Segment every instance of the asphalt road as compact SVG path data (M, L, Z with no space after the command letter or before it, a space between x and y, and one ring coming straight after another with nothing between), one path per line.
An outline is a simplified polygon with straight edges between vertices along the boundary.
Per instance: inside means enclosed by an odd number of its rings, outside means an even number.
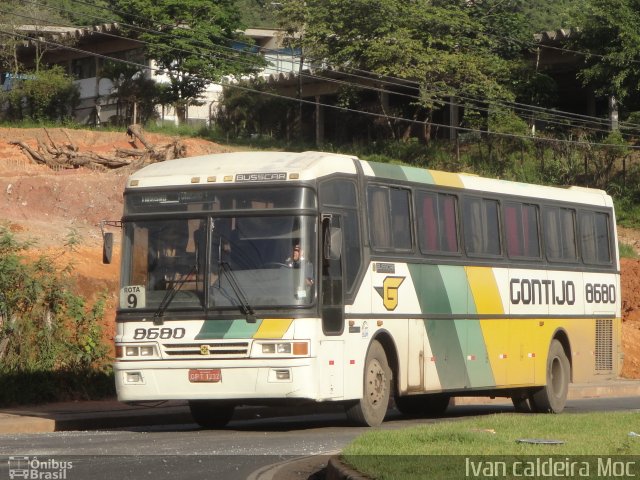
M126 479L163 478L197 479L237 479L256 478L255 472L273 464L297 457L326 454L338 451L367 428L351 427L341 413L311 414L303 416L236 421L223 430L209 431L200 429L194 424L146 427L98 431L82 431L0 436L0 480L10 479L10 473L19 478L26 461L43 473L39 478L57 478L72 480L121 478ZM500 412L514 412L509 403L504 405L454 406L442 419L406 419L392 411L381 428L394 429L432 422L449 421L462 417ZM640 410L640 398L635 397L568 400L566 412L629 410ZM59 477L50 476L58 471Z

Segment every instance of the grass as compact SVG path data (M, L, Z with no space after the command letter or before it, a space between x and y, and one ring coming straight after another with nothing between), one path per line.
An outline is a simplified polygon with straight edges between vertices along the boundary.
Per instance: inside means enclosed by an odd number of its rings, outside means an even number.
M462 478L469 473L469 459L475 460L477 469L480 461L487 462L484 466L491 467L496 460L506 462L508 474L513 472L513 462L554 459L564 462L593 462L590 473L597 473L598 460L610 455L617 461L624 455L640 455L640 436L629 436L632 431L640 433L640 419L637 412L611 412L606 414L597 413L550 415L499 414L425 425L397 431L377 430L366 433L347 446L342 453L342 460L364 474L378 480L429 478L428 474L430 470L434 478ZM518 443L518 439L540 439L561 440L563 444L553 445ZM636 456L633 474L640 476L640 462ZM486 470L484 476L490 476ZM580 472L574 472L578 477Z
M632 245L627 244L623 243L619 243L619 253L621 258L630 258L635 259L640 258L640 257Z

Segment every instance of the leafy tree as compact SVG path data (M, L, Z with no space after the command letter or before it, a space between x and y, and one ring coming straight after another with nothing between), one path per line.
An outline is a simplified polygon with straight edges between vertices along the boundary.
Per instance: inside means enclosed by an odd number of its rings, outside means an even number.
M123 125L140 122L144 124L156 114L155 107L161 100L162 86L147 77L143 71L136 66L108 60L103 66L100 73L102 77L110 79L113 84L112 91L108 96L116 100L116 119Z
M562 28L574 28L580 25L576 21L578 12L584 4L584 0L529 0L523 6L523 12L528 20L528 33L535 33Z
M574 48L587 53L584 66L579 74L584 84L592 86L597 95L605 96L612 95L628 110L636 110L640 109L640 42L640 0L588 0L584 3L580 34L573 43Z
M276 24L276 19L274 7L275 2L260 0L236 0L241 16L243 24L251 28L274 28Z
M518 12L519 0L490 0L474 2L463 0L418 0L410 2L396 0L284 0L281 12L281 22L295 42L295 34L304 34L299 40L308 57L350 70L355 69L370 72L375 76L387 75L420 83L420 98L413 104L414 112L412 117L425 122L424 140L430 138L429 125L435 111L443 106L449 98L464 92L464 96L487 99L514 99L508 86L512 65L507 61L514 56L514 47L505 39L525 20ZM394 113L387 109L381 95L380 108L383 113Z
M145 55L156 61L160 71L168 79L169 91L174 106L180 120L184 120L187 106L201 104L201 96L208 85L215 81L220 81L225 75L242 75L254 73L263 63L262 58L231 49L234 40L247 40L238 32L241 27L239 13L233 0L112 0L115 7L121 12L125 22L148 29L142 32L133 30L129 33L145 42Z
M36 72L26 72L12 82L11 90L0 93L0 104L6 107L3 114L7 120L22 120L29 119L38 121L43 120L63 121L71 117L74 108L78 105L80 95L79 90L72 77L66 74L61 67L55 66L50 69Z
M107 10L109 6L108 0L84 0L79 2L74 0L38 0L40 4L49 7L48 12L55 11L62 18L75 25L82 26L92 26L95 24L103 22L100 17L96 16L96 12L101 12ZM111 18L115 19L112 13Z

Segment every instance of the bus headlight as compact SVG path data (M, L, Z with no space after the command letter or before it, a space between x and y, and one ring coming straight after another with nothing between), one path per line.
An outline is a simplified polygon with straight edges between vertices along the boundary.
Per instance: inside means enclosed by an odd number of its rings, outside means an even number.
M155 345L144 344L146 345L116 345L116 358L124 360L130 360L142 358L158 358L157 350Z
M257 342L254 346L253 352L255 356L284 356L288 357L295 356L309 356L309 341L291 341L289 342Z

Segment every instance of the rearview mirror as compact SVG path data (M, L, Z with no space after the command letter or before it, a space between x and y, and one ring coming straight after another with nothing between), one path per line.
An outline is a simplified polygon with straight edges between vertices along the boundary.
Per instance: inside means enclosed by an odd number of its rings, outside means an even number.
M103 235L103 264L110 264L112 260L113 244L113 232L104 232Z
M342 233L338 216L326 216L323 220L323 256L325 260L337 260L341 257L342 241Z

